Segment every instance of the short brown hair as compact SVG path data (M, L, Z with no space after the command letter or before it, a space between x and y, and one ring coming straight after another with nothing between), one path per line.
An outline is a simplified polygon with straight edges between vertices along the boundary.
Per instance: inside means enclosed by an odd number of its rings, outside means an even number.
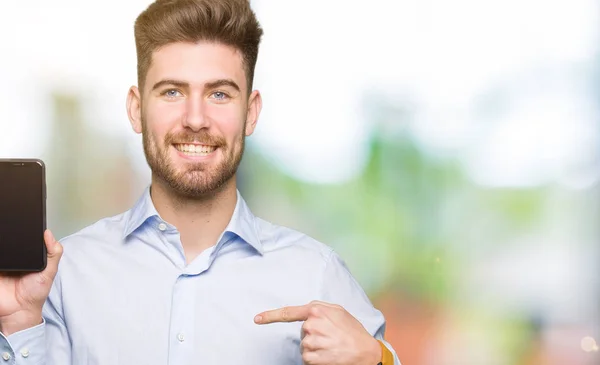
M195 43L201 41L218 42L232 47L241 52L248 82L248 90L252 91L252 86L259 45L263 32L261 27L250 7L249 0L157 0L136 18L134 29L137 57L138 87L143 89L147 73L151 64L153 52L170 43L181 42Z

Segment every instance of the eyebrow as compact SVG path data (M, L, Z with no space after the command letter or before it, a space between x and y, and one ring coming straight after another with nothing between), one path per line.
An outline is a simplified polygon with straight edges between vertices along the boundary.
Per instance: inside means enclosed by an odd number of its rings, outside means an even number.
M234 89L239 92L240 88L237 83L230 79L219 79L214 81L213 81L206 84L205 87L208 89L212 89L225 86L228 86Z
M158 82L153 85L152 90L153 91L164 86L175 86L181 88L187 88L189 87L189 83L182 81L171 79L165 79Z
M205 89L212 89L220 87L227 86L231 87L240 93L240 88L236 82L230 79L219 79L205 84ZM189 84L188 82L172 79L166 79L159 81L153 85L152 90L153 91L164 86L173 86L181 88L189 88Z

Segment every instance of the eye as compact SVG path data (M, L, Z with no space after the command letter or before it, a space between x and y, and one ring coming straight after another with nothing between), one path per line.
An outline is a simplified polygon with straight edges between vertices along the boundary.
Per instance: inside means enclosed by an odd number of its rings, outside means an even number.
M169 89L165 91L161 94L166 96L169 98L174 98L180 96L181 96L181 94L178 90L174 89Z
M215 92L211 95L212 97L213 98L220 101L226 100L228 97L229 96L225 93L220 91L216 91L218 92Z

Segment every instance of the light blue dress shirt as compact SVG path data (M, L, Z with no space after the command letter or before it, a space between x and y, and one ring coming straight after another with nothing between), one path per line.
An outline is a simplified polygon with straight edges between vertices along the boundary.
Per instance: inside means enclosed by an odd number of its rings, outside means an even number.
M162 219L153 206L148 187L133 208L122 214L104 219L62 240L64 251L52 289L43 311L44 321L38 326L5 337L0 334L0 364L33 365L272 365L302 364L299 348L302 322L258 325L253 322L254 316L263 311L291 305L304 305L315 299L341 305L378 339L383 339L385 322L381 312L375 309L340 257L327 246L299 232L267 222L253 215L238 191L236 206L230 222L216 245L204 251L191 263L187 265L179 234L175 227Z

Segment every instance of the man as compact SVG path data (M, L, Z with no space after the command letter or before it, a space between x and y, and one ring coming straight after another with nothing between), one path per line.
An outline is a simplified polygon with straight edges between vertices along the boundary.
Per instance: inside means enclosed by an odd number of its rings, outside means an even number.
M135 35L138 58L138 87L129 89L126 109L134 131L142 134L145 154L152 172L152 183L130 211L102 220L57 243L49 231L45 233L49 264L44 272L0 279L0 364L98 365L129 364L151 365L168 364L270 364L353 365L400 364L392 349L383 339L385 323L381 313L373 307L338 255L326 246L298 232L272 224L253 216L236 188L235 174L243 154L245 137L254 133L262 103L260 93L251 88L262 30L246 0L157 0L135 20Z

